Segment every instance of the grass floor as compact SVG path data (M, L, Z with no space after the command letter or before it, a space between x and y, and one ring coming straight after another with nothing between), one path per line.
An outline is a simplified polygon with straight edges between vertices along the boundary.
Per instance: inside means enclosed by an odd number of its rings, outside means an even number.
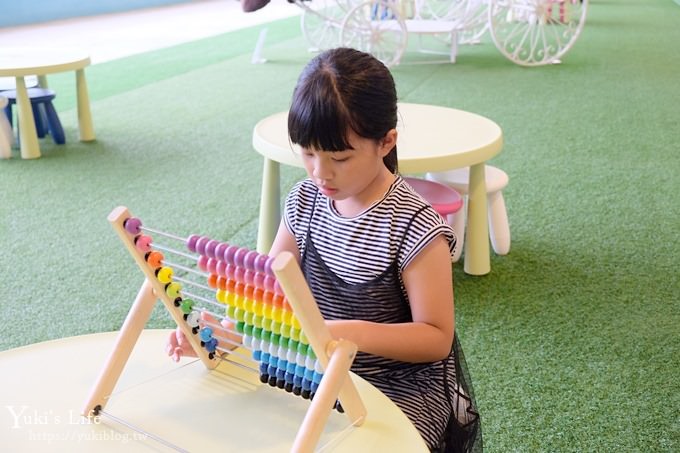
M451 106L487 116L503 127L505 150L491 162L511 175L505 194L511 225L512 253L492 259L492 273L481 278L464 275L461 262L455 268L457 328L465 349L483 419L487 451L678 451L680 447L680 350L679 205L680 69L680 8L670 0L593 0L584 33L559 66L522 68L505 59L490 42L461 49L457 64L411 64L424 58L412 52L393 70L401 101ZM66 336L118 329L141 283L141 275L105 220L116 205L125 205L150 226L180 235L199 233L251 247L255 245L262 160L250 147L252 127L261 117L286 109L298 73L310 57L295 18L269 24L264 65L251 65L250 55L259 27L94 66L87 70L97 142L78 142L72 73L52 76L49 85L58 92L57 104L67 135L67 146L57 146L43 139L41 160L0 160L0 288L4 299L0 304L0 350ZM285 168L281 179L285 189L303 176L301 170ZM169 317L157 309L149 327L170 326Z

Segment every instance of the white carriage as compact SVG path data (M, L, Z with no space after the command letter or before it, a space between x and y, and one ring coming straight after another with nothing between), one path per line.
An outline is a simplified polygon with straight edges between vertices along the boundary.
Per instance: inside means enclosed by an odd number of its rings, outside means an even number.
M455 62L459 44L476 44L485 33L489 32L495 45L503 55L518 65L533 66L558 63L560 59L574 44L584 26L589 0L312 0L291 0L304 10L301 19L302 32L312 47L319 50L340 46L351 47L371 53L389 66L398 65L407 48L409 35L418 35L419 39L426 34L446 44L448 61ZM431 50L419 45L418 51L430 53L442 53L441 50Z

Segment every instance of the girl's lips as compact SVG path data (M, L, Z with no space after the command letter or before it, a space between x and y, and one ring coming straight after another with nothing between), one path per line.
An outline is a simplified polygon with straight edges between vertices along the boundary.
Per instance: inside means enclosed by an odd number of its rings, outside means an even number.
M323 195L324 194L326 196L331 196L337 193L338 191L338 189L331 188L325 187L320 186L319 189Z

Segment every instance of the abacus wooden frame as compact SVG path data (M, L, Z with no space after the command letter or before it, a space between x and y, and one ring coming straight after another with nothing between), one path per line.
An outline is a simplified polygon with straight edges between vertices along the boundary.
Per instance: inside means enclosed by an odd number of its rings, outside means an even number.
M291 451L298 452L312 451L318 442L336 399L340 400L343 408L351 423L358 426L362 424L366 415L366 410L357 389L349 375L349 370L356 354L357 348L355 344L345 340L336 341L331 337L302 273L293 255L284 251L272 262L272 269L307 338L324 371L323 377L295 438ZM124 221L132 216L126 207L120 205L109 214L108 220L131 255L144 274L145 279L125 320L102 370L96 381L84 406L82 414L87 417L97 416L104 408L158 299L163 303L177 325L182 330L203 363L211 371L219 362L219 358L211 358L190 327L183 319L181 311L174 305L174 301L166 294L164 284L159 281L139 250L135 246L130 235L124 228Z

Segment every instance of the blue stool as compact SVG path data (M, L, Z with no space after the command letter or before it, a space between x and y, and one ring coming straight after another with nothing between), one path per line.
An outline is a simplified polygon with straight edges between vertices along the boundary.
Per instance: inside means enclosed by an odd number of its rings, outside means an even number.
M63 128L52 102L56 95L54 91L42 88L31 88L27 89L35 120L36 131L39 138L43 138L48 132L56 144L65 144L65 136ZM9 102L4 109L11 126L13 120L12 109L12 105L16 103L16 90L1 91L3 96L7 98Z

